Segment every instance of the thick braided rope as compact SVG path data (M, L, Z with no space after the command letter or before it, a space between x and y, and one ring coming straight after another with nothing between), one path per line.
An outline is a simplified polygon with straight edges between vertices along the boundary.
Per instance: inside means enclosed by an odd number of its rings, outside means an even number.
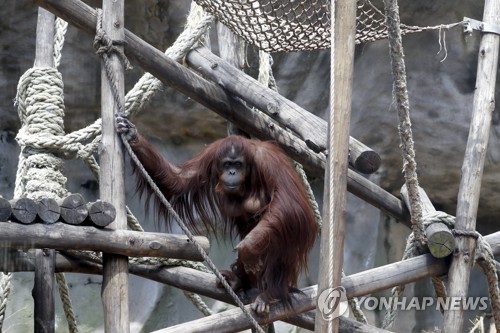
M200 40L207 31L214 19L213 16L207 13L193 1L191 7L186 23L185 29L178 37L173 45L165 51L165 55L176 61L181 61L184 57ZM125 106L126 114L131 115L136 114L142 107L146 105L153 96L159 91L163 89L163 84L151 74L145 73L139 80L130 91L126 94L125 101Z
M10 285L11 273L6 273L0 272L0 332L2 332L3 324L5 319L5 315L7 306L8 299L10 292Z
M64 44L66 31L67 31L68 23L62 19L56 16L55 23L54 48L54 65L57 69L58 68L60 63L61 57L61 52Z
M476 259L478 264L483 271L486 276L489 292L493 315L495 323L496 331L500 331L500 293L499 286L498 277L496 269L496 262L492 250L490 246L482 237L478 237L476 244L476 251L481 252L481 257L478 257L476 252Z
M406 73L400 26L399 10L397 0L384 0L386 20L393 78L393 98L397 108L399 121L398 127L401 143L400 147L403 155L403 169L409 197L411 217L412 230L415 234L416 239L423 245L425 244L424 235L424 231L422 223L422 209L420 203L420 198L418 188L417 167L415 157L414 145L411 126L410 111L406 79Z
M56 273L55 276L57 283L61 300L63 305L63 309L68 323L69 331L72 333L78 333L78 328L76 322L76 318L74 313L72 309L72 305L71 301L69 288L67 282L63 273Z
M39 199L43 197L57 198L62 197L67 193L64 187L66 180L62 173L62 160L36 146L28 145L24 138L29 137L42 137L46 135L59 135L64 133L63 123L64 111L63 86L61 74L55 68L47 67L38 67L27 70L19 80L16 102L18 106L18 113L22 126L16 138L21 147L21 151L16 178L14 197L26 196L28 192L33 199Z
M211 310L202 299L198 294L191 292L187 291L183 291L183 293L187 299L189 299L197 308L203 315L208 316L212 315L213 313Z

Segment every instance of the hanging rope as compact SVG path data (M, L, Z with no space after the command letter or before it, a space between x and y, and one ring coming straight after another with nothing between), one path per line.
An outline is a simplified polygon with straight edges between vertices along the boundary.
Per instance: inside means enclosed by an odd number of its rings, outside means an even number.
M8 298L10 293L11 287L10 288L11 273L5 273L1 272L0 275L0 332L4 331L3 330L3 324L5 319L5 315L7 306Z
M420 198L418 188L417 166L415 158L415 152L411 126L410 111L406 79L406 73L400 26L399 11L397 0L384 0L386 10L385 14L388 33L392 71L393 75L393 98L398 112L399 124L398 128L401 143L400 146L403 156L403 170L408 191L410 207L412 230L417 240L423 245L425 244L424 235L424 231L422 223L422 209L420 203Z

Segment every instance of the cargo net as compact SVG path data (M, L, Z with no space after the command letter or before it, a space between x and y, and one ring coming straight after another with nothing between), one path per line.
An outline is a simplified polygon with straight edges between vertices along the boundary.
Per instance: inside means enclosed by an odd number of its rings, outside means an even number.
M326 0L194 0L202 7L244 40L267 52L284 52L325 49L330 48L330 1ZM382 11L377 8L384 8L381 2L376 6L369 0L358 0L356 31L356 44L364 43L386 38L385 16ZM407 26L401 23L401 30L402 34L424 31L437 28L427 27Z

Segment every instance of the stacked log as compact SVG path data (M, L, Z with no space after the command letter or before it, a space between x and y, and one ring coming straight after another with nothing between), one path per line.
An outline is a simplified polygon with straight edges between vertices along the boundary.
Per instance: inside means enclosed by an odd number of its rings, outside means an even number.
M9 221L24 224L40 223L45 224L52 224L57 222L61 222L72 225L95 226L95 227L104 228L114 221L116 216L116 210L114 206L108 202L103 201L87 202L81 194L77 193L70 195L59 201L49 198L43 198L38 201L27 198L8 200L0 197L0 222L5 222Z

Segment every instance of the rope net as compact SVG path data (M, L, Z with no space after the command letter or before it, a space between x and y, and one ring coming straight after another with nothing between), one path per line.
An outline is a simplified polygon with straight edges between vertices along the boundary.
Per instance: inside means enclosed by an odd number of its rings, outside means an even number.
M213 15L222 23L247 42L256 46L260 49L267 52L285 52L326 49L330 47L330 0L205 0L194 0L209 13ZM387 30L385 24L385 14L377 8L383 8L382 1L358 0L356 31L356 44L387 38ZM409 26L401 24L402 34L420 32L428 30L439 29L439 27L427 27Z

